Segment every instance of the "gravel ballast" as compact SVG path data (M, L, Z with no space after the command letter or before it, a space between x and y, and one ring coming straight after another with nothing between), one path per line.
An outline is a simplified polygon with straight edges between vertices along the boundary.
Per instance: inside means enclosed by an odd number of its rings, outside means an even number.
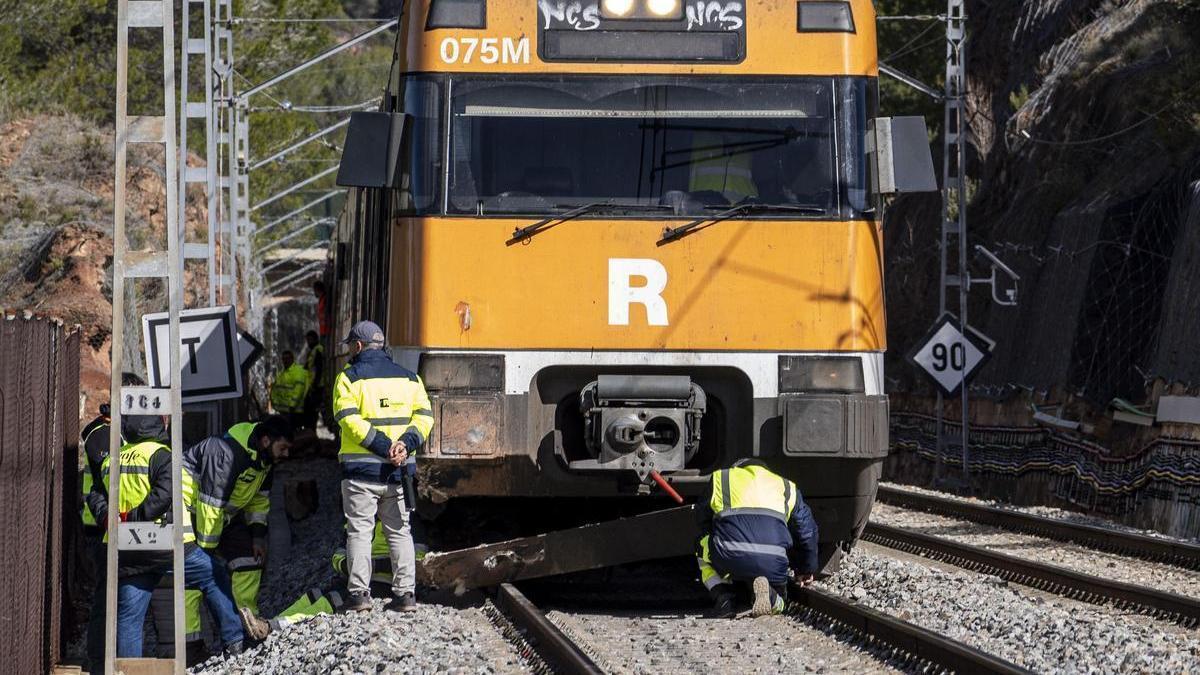
M1070 523L1098 527L1120 532L1188 543L1200 543L1200 537L1192 538L1184 538L1172 537L1157 531L1140 529L1099 517L1048 506L1021 506L998 501L986 500L958 495L905 484L881 482L879 486L930 496L956 500L968 503L1060 520Z
M517 673L529 670L521 658L478 607L463 609L424 603L414 613L402 613L383 610L386 599L375 599L372 611L350 614L320 615L272 634L266 641L229 660L214 657L189 672L213 675L228 673L296 675L314 673ZM290 547L271 552L259 600L262 616L272 617L312 587L329 589L336 583L330 560L332 553L344 540L340 495L340 470L335 459L310 459L285 462L276 469L276 490L289 480L316 479L319 499L316 513L291 525Z
M751 673L818 672L875 673L898 672L853 645L840 642L816 629L784 616L730 619L707 619L696 613L662 615L592 612L587 613L552 611L547 614L551 620L581 645L605 672L623 675L640 675L654 673Z
M872 509L871 521L920 533L940 537L1033 561L1055 565L1090 575L1193 597L1200 597L1200 571L1189 570L1168 564L1142 560L1078 545L1011 531L966 520L876 503Z
M820 587L967 644L1037 672L1184 672L1200 670L1200 641L1186 632L1135 614L1058 599L1047 600L1040 594L1026 593L993 576L945 570L915 562L857 550L846 558L838 575L819 583Z

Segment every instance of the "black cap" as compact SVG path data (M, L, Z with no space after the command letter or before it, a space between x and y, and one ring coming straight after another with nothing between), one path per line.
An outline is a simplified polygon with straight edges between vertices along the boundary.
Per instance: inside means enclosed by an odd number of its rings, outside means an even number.
M385 341L383 330L374 322L367 320L363 320L354 325L347 336L341 343L348 344L357 341L369 345L383 345Z

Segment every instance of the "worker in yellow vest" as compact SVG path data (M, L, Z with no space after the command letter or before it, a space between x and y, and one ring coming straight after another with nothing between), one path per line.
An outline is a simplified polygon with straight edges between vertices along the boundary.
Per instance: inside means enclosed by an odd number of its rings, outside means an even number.
M738 583L750 584L753 592L752 616L783 612L786 595L786 582L793 575L802 583L810 582L818 569L818 530L810 509L804 502L795 483L773 472L758 458L746 458L737 461L731 468L712 473L709 495L696 504L701 536L697 543L697 556L702 582L715 599L714 614L723 617L733 616Z
M288 418L290 424L294 427L299 426L303 421L304 404L311 380L310 375L306 369L295 361L294 353L288 350L281 353L281 361L284 368L277 374L270 391L270 401L275 412Z
M236 607L257 608L257 598L267 554L267 531L271 470L275 462L288 456L292 439L291 424L282 416L270 416L259 422L234 424L225 435L209 437L183 451L183 498L190 529L185 532L185 543L210 561L211 575L217 582L202 589L186 578L189 589L202 591L217 622L227 651L230 644L240 645L243 633ZM201 649L199 607L199 595L192 591L186 599L188 650L191 659ZM219 547L226 564L221 566L212 555Z
M749 197L758 197L758 190L753 178L752 163L752 151L747 149L746 142L739 142L736 135L707 131L698 131L693 134L689 181L689 189L692 193L705 191L719 193L731 204L735 204Z

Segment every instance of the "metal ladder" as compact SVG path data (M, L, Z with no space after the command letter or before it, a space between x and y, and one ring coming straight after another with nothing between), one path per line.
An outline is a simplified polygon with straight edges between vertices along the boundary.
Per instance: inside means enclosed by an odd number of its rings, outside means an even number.
M966 142L969 129L965 118L966 66L964 0L948 0L946 19L946 63L944 96L942 221L940 241L939 317L949 311L952 294L956 289L958 328L966 336L968 321L968 293L970 285L966 212ZM961 401L961 445L962 471L964 483L968 473L969 448L968 393L965 379L959 386ZM936 434L939 475L948 439L944 432L943 394L939 391L937 395L937 425ZM951 213L952 204L957 213Z
M166 389L122 387L126 328L126 281L135 296L138 292L137 279L162 279L168 287L169 345L180 345L179 315L183 304L183 242L180 225L179 157L176 130L176 73L174 53L174 3L170 0L117 0L117 49L115 147L113 302L111 387L112 417L109 442L110 452L109 495L107 521L110 535L107 549L105 673L110 675L119 669L142 673L185 673L184 613L184 560L183 525L187 520L182 501L182 414L180 390L180 350L169 348L170 388ZM175 659L116 659L118 558L120 550L172 550ZM170 414L172 473L172 509L174 524L119 523L121 419L126 413ZM165 168L166 250L128 250L126 234L127 153L130 144L159 144L163 149ZM129 116L129 29L160 31L163 69L163 115Z

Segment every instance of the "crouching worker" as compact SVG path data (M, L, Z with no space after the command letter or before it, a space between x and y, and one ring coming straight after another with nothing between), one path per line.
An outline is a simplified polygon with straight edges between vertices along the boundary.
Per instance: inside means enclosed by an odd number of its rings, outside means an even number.
M257 597L267 553L267 528L271 469L276 461L288 456L292 439L291 425L282 416L270 416L260 422L235 424L225 435L210 437L186 449L183 454L183 500L193 528L184 538L189 551L194 549L205 564L197 567L196 574L190 566L186 572L188 652L193 655L200 651L199 590L203 595L217 624L226 652L240 652L243 631L236 607L257 608ZM224 555L224 561L212 554L218 551Z
M697 543L697 555L702 581L714 598L714 615L727 618L734 615L738 584L750 584L753 592L752 617L783 612L790 569L794 570L801 584L810 582L818 568L818 531L810 509L804 502L795 483L770 471L762 461L750 458L739 460L733 467L712 474L710 496L697 504L697 516L701 535Z
M270 634L318 615L345 611L348 597L345 584L348 577L346 553L345 548L338 548L332 556L331 563L339 578L339 583L327 590L316 587L312 588L273 618L268 620L259 617L254 609L241 606L240 611L243 627L247 635L254 640L262 641ZM379 597L387 597L391 594L392 574L390 554L387 540L381 522L376 522L371 548L373 571L370 581L371 593Z

